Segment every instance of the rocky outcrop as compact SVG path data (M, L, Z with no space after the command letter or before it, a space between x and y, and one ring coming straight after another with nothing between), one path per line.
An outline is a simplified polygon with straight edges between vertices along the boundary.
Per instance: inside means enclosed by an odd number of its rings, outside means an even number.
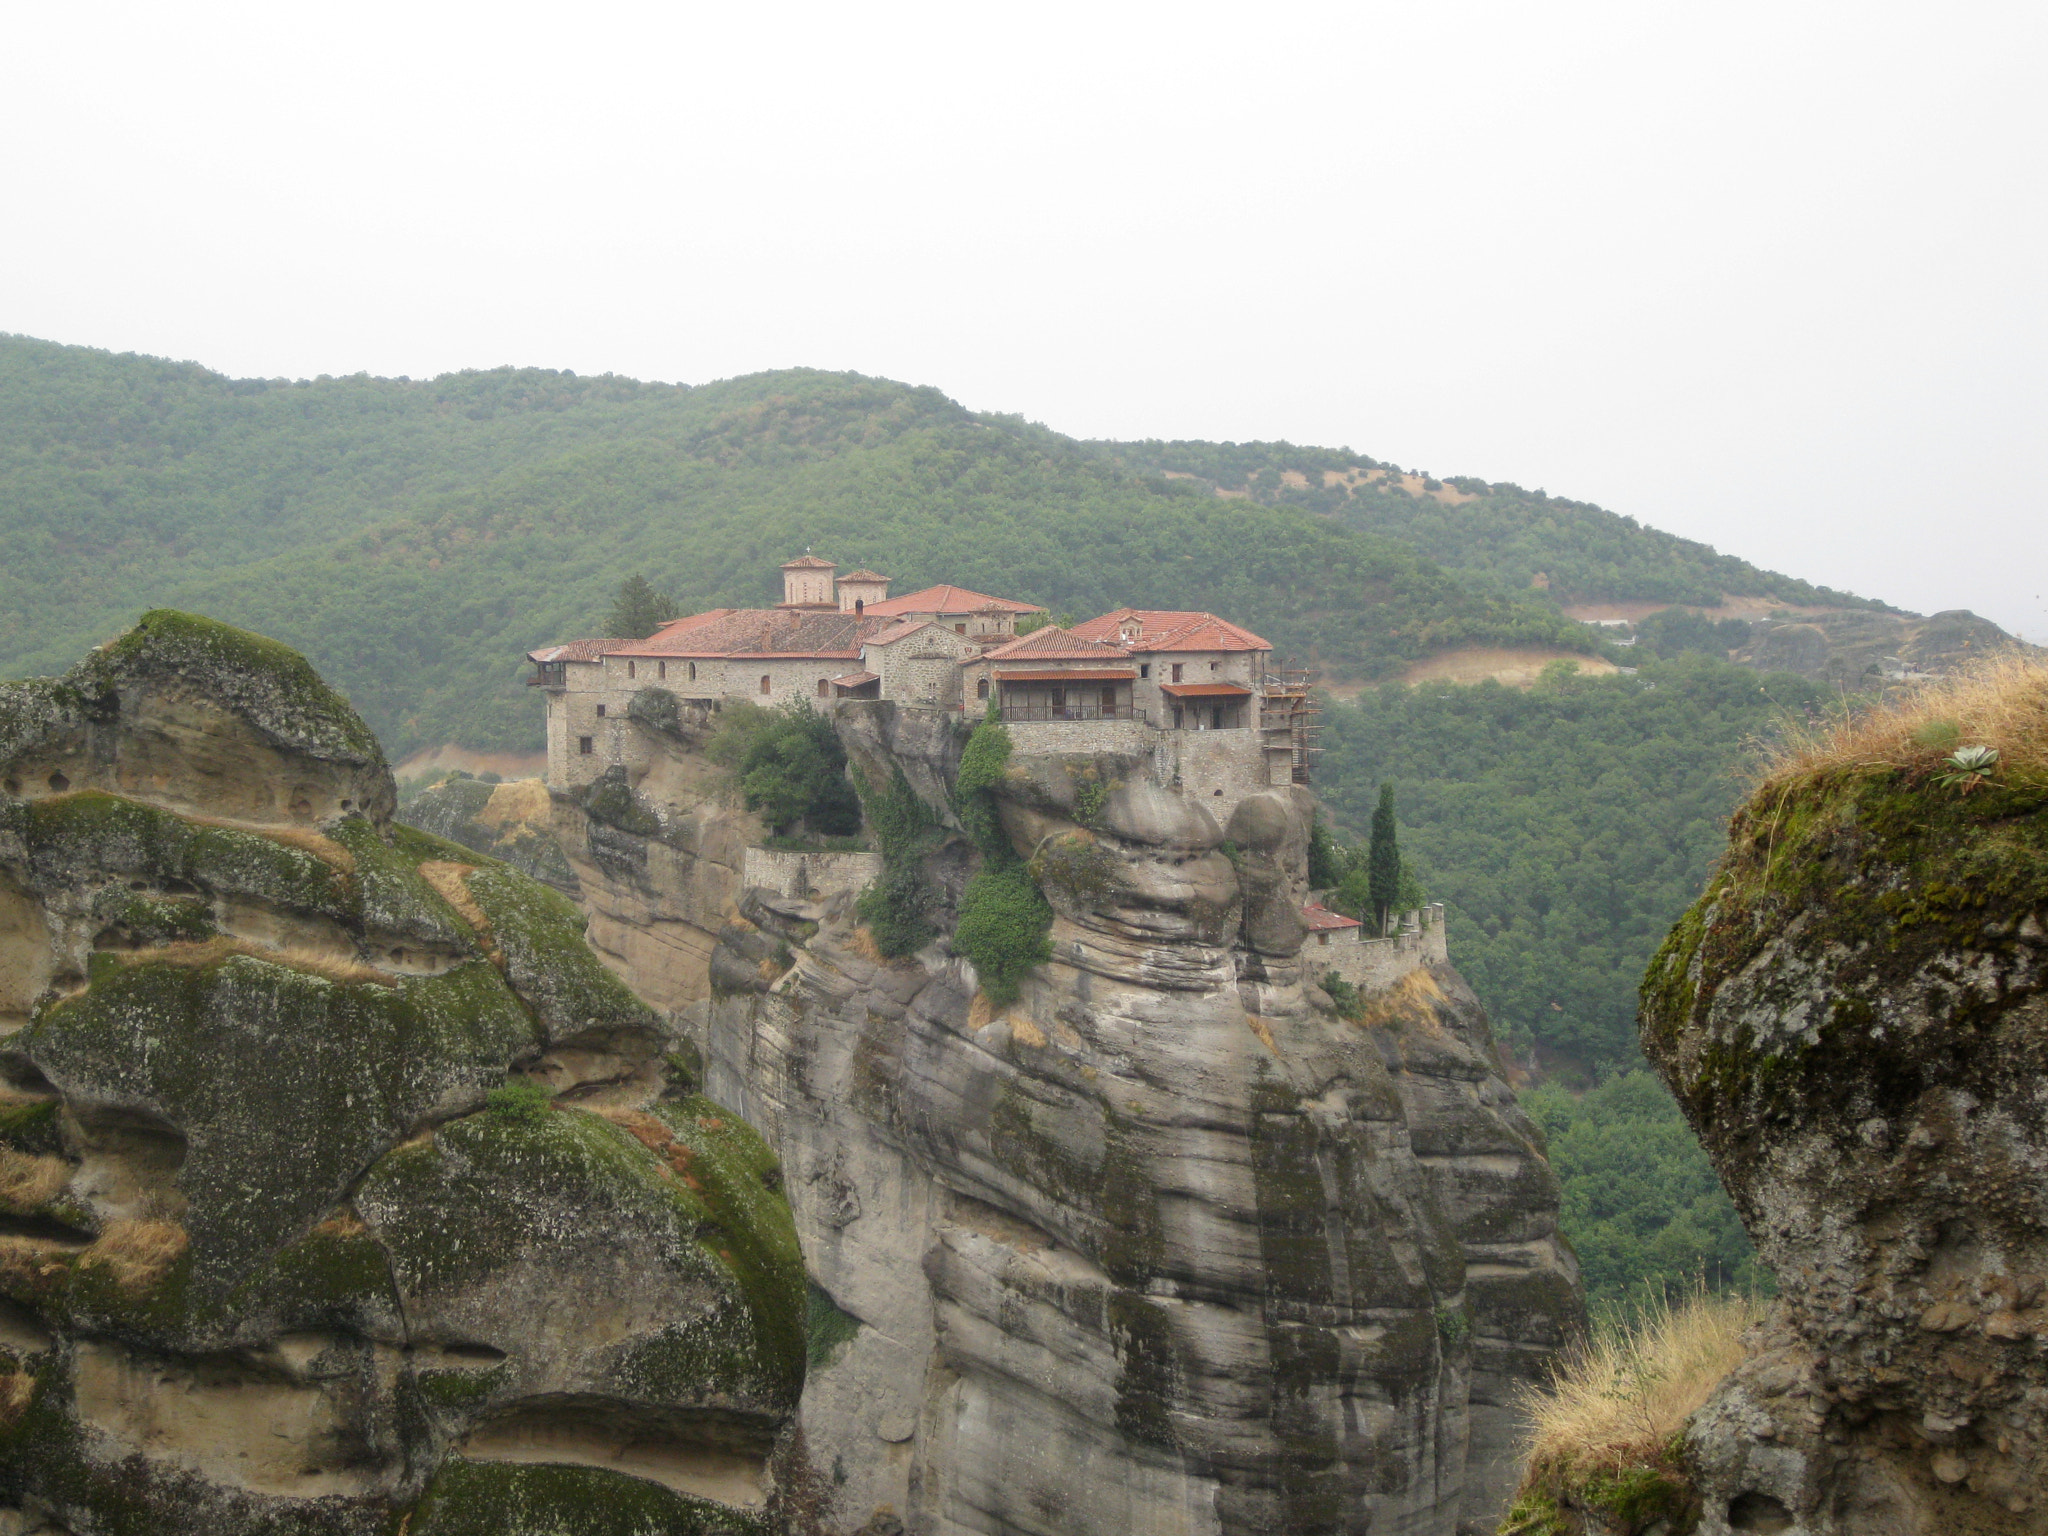
M1761 671L1785 671L1863 692L1909 676L1947 675L1989 655L2026 647L1990 621L1965 610L1951 610L1924 617L1865 609L1853 609L1755 620L1746 643L1730 654L1733 660Z
M930 823L913 871L940 937L915 954L885 959L849 896L813 903L747 890L727 913L710 967L715 994L692 1009L712 1090L764 1129L782 1157L815 1291L804 1433L846 1531L1280 1533L1491 1531L1512 1480L1512 1397L1582 1318L1575 1263L1555 1228L1557 1193L1536 1132L1507 1091L1478 1001L1447 965L1422 970L1350 1021L1303 975L1301 918L1311 797L1290 787L1250 796L1225 827L1133 760L1105 757L1012 760L989 808L1053 909L1049 961L1029 973L1014 1004L997 1007L953 939L963 888L987 859L961 834L952 799L963 734L948 720L879 704L841 711L840 733L869 793L916 794Z
M1736 818L1725 865L1664 946L1644 986L1643 1045L1682 1102L1783 1290L1756 1350L1693 1421L1685 1448L1703 1503L1702 1532L1786 1530L1820 1536L2048 1531L2048 997L2048 797L2038 768L2011 761L1974 793L1936 776L1958 724L1930 719L1896 764L1861 749L1769 782ZM2038 679L2031 700L2001 700L2005 728L2020 740L2048 740Z
M181 614L153 613L62 680L0 686L0 1526L114 1536L191 1533L610 1533L783 1530L790 1487L770 1465L788 1450L804 1366L802 1265L775 1158L739 1118L698 1093L695 1054L591 955L569 901L499 862L392 822L393 781L368 730L295 654L260 638Z

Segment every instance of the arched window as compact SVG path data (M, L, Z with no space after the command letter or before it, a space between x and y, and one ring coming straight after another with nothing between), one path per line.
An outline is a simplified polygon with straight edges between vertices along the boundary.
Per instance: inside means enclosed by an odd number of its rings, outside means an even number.
M688 679L694 681L697 677L697 664L691 661L688 665Z
M665 661L658 661L658 680L666 680L666 665Z
M854 605L854 612L857 617L864 615L864 599L856 598Z
M759 694L766 695L771 694L772 684L771 675L762 675L759 681Z
M989 680L985 677L977 681L976 690L976 699L985 699L989 697L990 687Z
M636 665L634 661L630 659L628 661L628 676L630 680L636 676Z
M830 684L828 679L820 678L817 684L817 694L820 698L829 696L830 690Z

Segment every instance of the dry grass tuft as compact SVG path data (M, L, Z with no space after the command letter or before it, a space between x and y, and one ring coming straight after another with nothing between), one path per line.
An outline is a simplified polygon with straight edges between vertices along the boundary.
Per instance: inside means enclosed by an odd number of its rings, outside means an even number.
M392 988L399 980L391 973L329 954L290 946L272 947L233 936L219 936L208 940L161 945L130 951L106 951L125 965L168 965L198 969L235 956L244 956L312 974L339 984L374 984Z
M28 1372L15 1370L0 1373L0 1428L10 1428L19 1421L30 1405L34 1394L36 1378Z
M110 1222L98 1238L78 1256L78 1266L104 1265L123 1289L136 1294L148 1291L168 1273L185 1251L190 1241L184 1229L174 1223L148 1220Z
M1988 746L2000 754L1993 779L2048 781L2048 659L2010 652L1979 661L1959 674L1892 695L1870 708L1816 722L1790 722L1778 740L1768 745L1755 797L1761 802L1825 777L1894 770L1930 774L1942 771L1949 754L1963 747Z
M63 1191L71 1178L72 1166L60 1158L49 1156L32 1156L13 1149L0 1149L0 1210L15 1215L30 1215L41 1211Z
M1760 1319L1762 1307L1755 1299L1698 1292L1605 1327L1563 1357L1549 1383L1525 1393L1524 1410L1530 1426L1524 1464L1523 1487L1577 1485L1663 1464L1687 1419L1704 1403L1716 1385L1746 1357L1741 1336Z

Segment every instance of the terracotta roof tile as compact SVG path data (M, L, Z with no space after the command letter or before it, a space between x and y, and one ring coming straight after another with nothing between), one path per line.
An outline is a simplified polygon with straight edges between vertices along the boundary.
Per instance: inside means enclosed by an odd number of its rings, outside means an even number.
M807 554L783 564L779 569L836 569L836 563Z
M829 611L778 608L723 610L705 622L673 624L648 640L615 642L606 653L649 658L680 656L693 658L756 657L856 659L862 642L888 625L887 619Z
M558 662L597 662L613 648L638 644L638 641L615 639L582 639L537 649L526 654L528 659L537 663Z
M1311 903L1301 909L1302 919L1310 932L1329 931L1363 927L1362 923L1356 920L1328 910L1318 903Z
M1123 608L1074 626L1072 634L1117 645L1124 620L1135 617L1142 624L1139 638L1125 647L1133 653L1272 650L1271 644L1252 632L1206 612Z
M872 615L895 616L920 613L964 614L989 610L1017 613L1034 613L1047 611L1039 606L999 598L951 585L939 585L918 592L869 605L867 612Z
M900 619L867 638L864 643L872 645L887 645L906 638L933 626L931 620L915 619Z
M1049 625L1030 634L1002 644L985 652L984 659L992 661L1011 661L1055 657L1083 660L1122 661L1128 658L1120 646L1080 637L1072 631Z
M871 570L864 568L838 577L839 582L874 582L887 583L892 579Z

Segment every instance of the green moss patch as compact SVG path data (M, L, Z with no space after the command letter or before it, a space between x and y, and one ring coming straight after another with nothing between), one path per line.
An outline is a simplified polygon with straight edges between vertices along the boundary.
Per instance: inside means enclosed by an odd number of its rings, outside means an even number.
M88 885L108 874L139 875L158 885L184 884L215 893L249 897L291 910L347 922L355 916L358 904L349 877L312 852L251 832L196 823L143 802L93 790L0 808L0 828L21 836L35 885L45 889Z
M467 889L490 923L492 938L504 958L508 979L539 1017L549 1039L558 1040L586 1031L624 1029L652 1031L656 1024L652 1013L615 974L605 968L583 939L584 919L576 906L561 894L500 864L484 865L466 878Z
M84 693L101 693L130 678L176 678L212 698L284 744L313 753L382 767L385 759L374 735L343 697L325 683L301 654L274 640L210 619L165 608L146 612L131 630L93 653L71 674L71 681Z
M144 963L108 975L83 996L46 1009L20 1040L32 1061L66 1089L145 1111L176 1127L192 1144L180 1176L201 1289L228 1289L339 1201L362 1169L440 1103L499 1083L511 1061L538 1046L530 1020L496 971L480 960L393 986L346 985L246 955L195 968Z
M741 1510L675 1492L649 1481L600 1468L564 1465L475 1462L452 1456L442 1467L411 1517L410 1536L778 1536L779 1525L765 1511Z

